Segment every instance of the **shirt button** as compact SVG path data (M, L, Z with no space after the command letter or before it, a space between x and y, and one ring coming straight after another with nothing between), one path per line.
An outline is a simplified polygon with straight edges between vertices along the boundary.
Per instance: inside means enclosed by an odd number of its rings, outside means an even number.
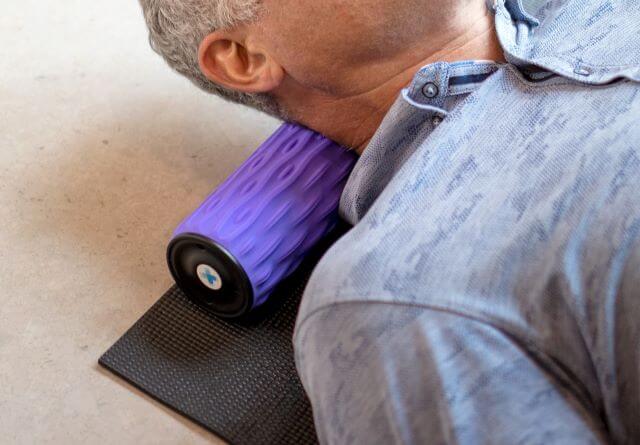
M585 76L586 77L591 75L592 73L593 72L589 69L584 67L577 67L574 69L574 73L581 76Z
M428 83L423 87L422 91L424 95L428 98L433 98L439 95L439 90L436 84L432 83Z
M439 116L435 116L434 118L433 116L432 123L434 127L436 127L440 125L442 123L443 119L443 118Z

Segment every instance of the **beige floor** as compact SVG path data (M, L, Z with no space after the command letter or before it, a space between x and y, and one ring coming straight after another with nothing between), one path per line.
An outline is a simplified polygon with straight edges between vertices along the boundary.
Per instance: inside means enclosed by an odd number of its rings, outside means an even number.
M0 444L185 444L218 443L216 438L99 369L96 359L172 284L164 262L164 249L172 229L208 192L237 167L277 124L272 120L205 95L167 69L147 45L146 34L136 0L66 0L46 3L41 0L2 0L0 32Z

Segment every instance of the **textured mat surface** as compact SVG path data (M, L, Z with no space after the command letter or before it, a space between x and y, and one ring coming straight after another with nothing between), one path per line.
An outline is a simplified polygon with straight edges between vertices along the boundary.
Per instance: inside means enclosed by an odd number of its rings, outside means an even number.
M296 373L291 339L300 299L315 264L332 243L348 230L348 226L342 223L307 259L293 275L278 286L269 304L247 318L230 322L219 319L191 301L176 287L171 289L111 348L100 358L100 364L165 404L235 445L254 444L317 444L310 405Z

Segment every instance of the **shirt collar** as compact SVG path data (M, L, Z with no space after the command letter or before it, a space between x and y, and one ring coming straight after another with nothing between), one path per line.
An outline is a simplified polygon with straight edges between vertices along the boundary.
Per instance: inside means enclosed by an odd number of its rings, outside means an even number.
M424 67L417 73L409 86L402 91L402 95L417 106L425 106L439 108L443 108L448 97L467 94L476 90L486 78L498 70L500 64L492 61L463 61L454 63L440 62L431 64Z
M418 72L409 86L403 90L371 140L363 154L357 162L350 176L341 198L340 213L343 218L353 224L358 223L392 178L395 173L417 148L417 143L425 139L442 121L456 103L478 88L486 78L499 69L500 65L490 61L464 61L453 63L441 62L427 65Z
M603 85L624 78L640 81L640 66L634 49L638 39L624 30L634 29L640 10L629 8L624 16L608 10L608 0L531 0L530 4L542 19L538 19L526 11L522 0L487 0L488 5L495 15L496 31L507 61L518 68L532 83L544 84L556 75L586 85ZM434 63L421 69L408 87L404 89L354 168L343 194L340 206L341 215L354 225L362 218L402 164L417 148L415 140L424 140L447 114L457 98L474 91L486 76L494 72L498 66L490 62L470 61L454 63ZM604 43L592 36L615 34Z

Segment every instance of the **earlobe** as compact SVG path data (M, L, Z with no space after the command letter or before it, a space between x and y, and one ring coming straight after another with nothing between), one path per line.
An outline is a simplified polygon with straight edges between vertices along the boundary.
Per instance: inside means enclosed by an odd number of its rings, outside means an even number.
M284 78L284 70L267 52L254 45L248 44L248 39L240 39L223 31L217 31L207 36L202 42L199 48L198 57L201 72L209 79L218 84L234 90L249 93L265 93L276 89L282 82Z

